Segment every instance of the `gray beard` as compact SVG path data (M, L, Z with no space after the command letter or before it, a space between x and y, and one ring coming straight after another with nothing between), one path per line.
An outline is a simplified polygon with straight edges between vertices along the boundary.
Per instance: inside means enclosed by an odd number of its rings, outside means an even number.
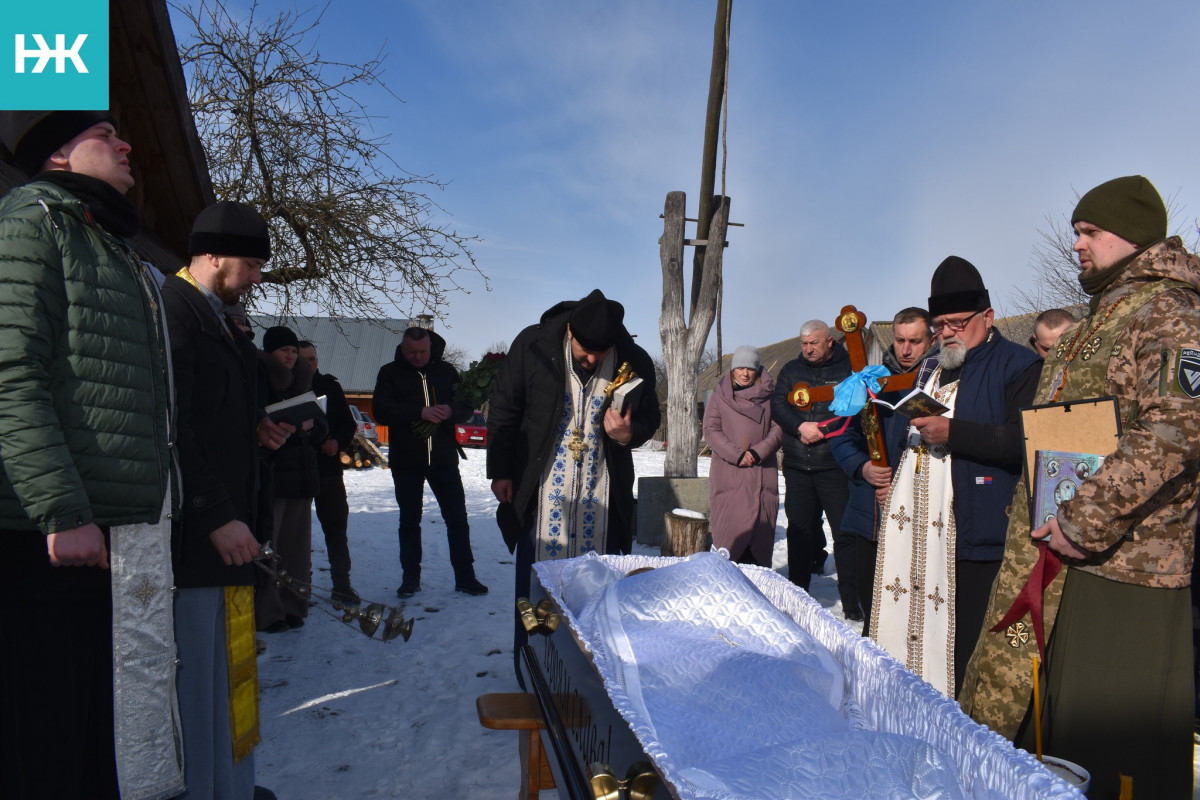
M963 341L955 336L950 339L944 340L937 360L943 369L952 370L960 368L964 363L967 352ZM959 346L951 348L945 346L947 342L954 342Z

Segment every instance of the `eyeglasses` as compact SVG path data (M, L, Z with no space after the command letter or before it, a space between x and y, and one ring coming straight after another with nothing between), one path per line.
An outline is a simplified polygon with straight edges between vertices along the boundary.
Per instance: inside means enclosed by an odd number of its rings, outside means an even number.
M963 331L970 321L982 311L976 311L967 317L960 320L935 320L931 323L931 327L934 333L938 334L944 329L948 329L952 332L959 332Z

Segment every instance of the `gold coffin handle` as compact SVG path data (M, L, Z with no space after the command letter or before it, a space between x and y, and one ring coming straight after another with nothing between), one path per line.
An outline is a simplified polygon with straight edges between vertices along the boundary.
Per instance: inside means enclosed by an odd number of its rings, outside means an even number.
M632 764L628 769L624 780L618 780L609 765L601 762L595 762L589 765L588 774L590 783L595 800L651 800L660 785L660 777L649 762L642 761Z
M515 604L523 627L528 635L539 634L548 635L553 632L559 625L561 618L551 600L547 598L543 599L535 608L528 598L519 598Z
M539 627L538 622L531 603L528 598L519 598L516 602L516 608L524 628L527 634L535 633Z
M628 800L652 800L653 796L659 787L661 780L659 775L650 763L645 761L632 764L627 771L626 780L622 782L627 792Z
M622 800L621 783L614 775L609 765L601 762L594 762L588 766L588 775L594 799L599 800Z

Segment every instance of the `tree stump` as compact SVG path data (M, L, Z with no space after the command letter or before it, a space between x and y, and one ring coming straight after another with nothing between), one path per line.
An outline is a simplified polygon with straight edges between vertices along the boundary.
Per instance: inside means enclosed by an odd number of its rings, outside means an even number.
M661 556L687 556L697 552L706 551L711 548L711 541L708 517L701 515L682 514L677 510L664 514L665 531L660 548Z

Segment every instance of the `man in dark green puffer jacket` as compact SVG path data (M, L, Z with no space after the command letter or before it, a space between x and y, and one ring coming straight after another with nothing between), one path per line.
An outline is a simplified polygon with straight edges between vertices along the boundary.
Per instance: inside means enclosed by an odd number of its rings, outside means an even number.
M0 544L5 555L0 560L0 636L8 655L0 664L0 796L109 797L171 796L181 788L171 710L174 646L170 625L169 486L171 479L170 386L157 277L123 238L138 232L137 210L123 195L133 186L128 145L117 137L114 118L106 111L0 112L0 134L16 165L35 179L0 199Z

